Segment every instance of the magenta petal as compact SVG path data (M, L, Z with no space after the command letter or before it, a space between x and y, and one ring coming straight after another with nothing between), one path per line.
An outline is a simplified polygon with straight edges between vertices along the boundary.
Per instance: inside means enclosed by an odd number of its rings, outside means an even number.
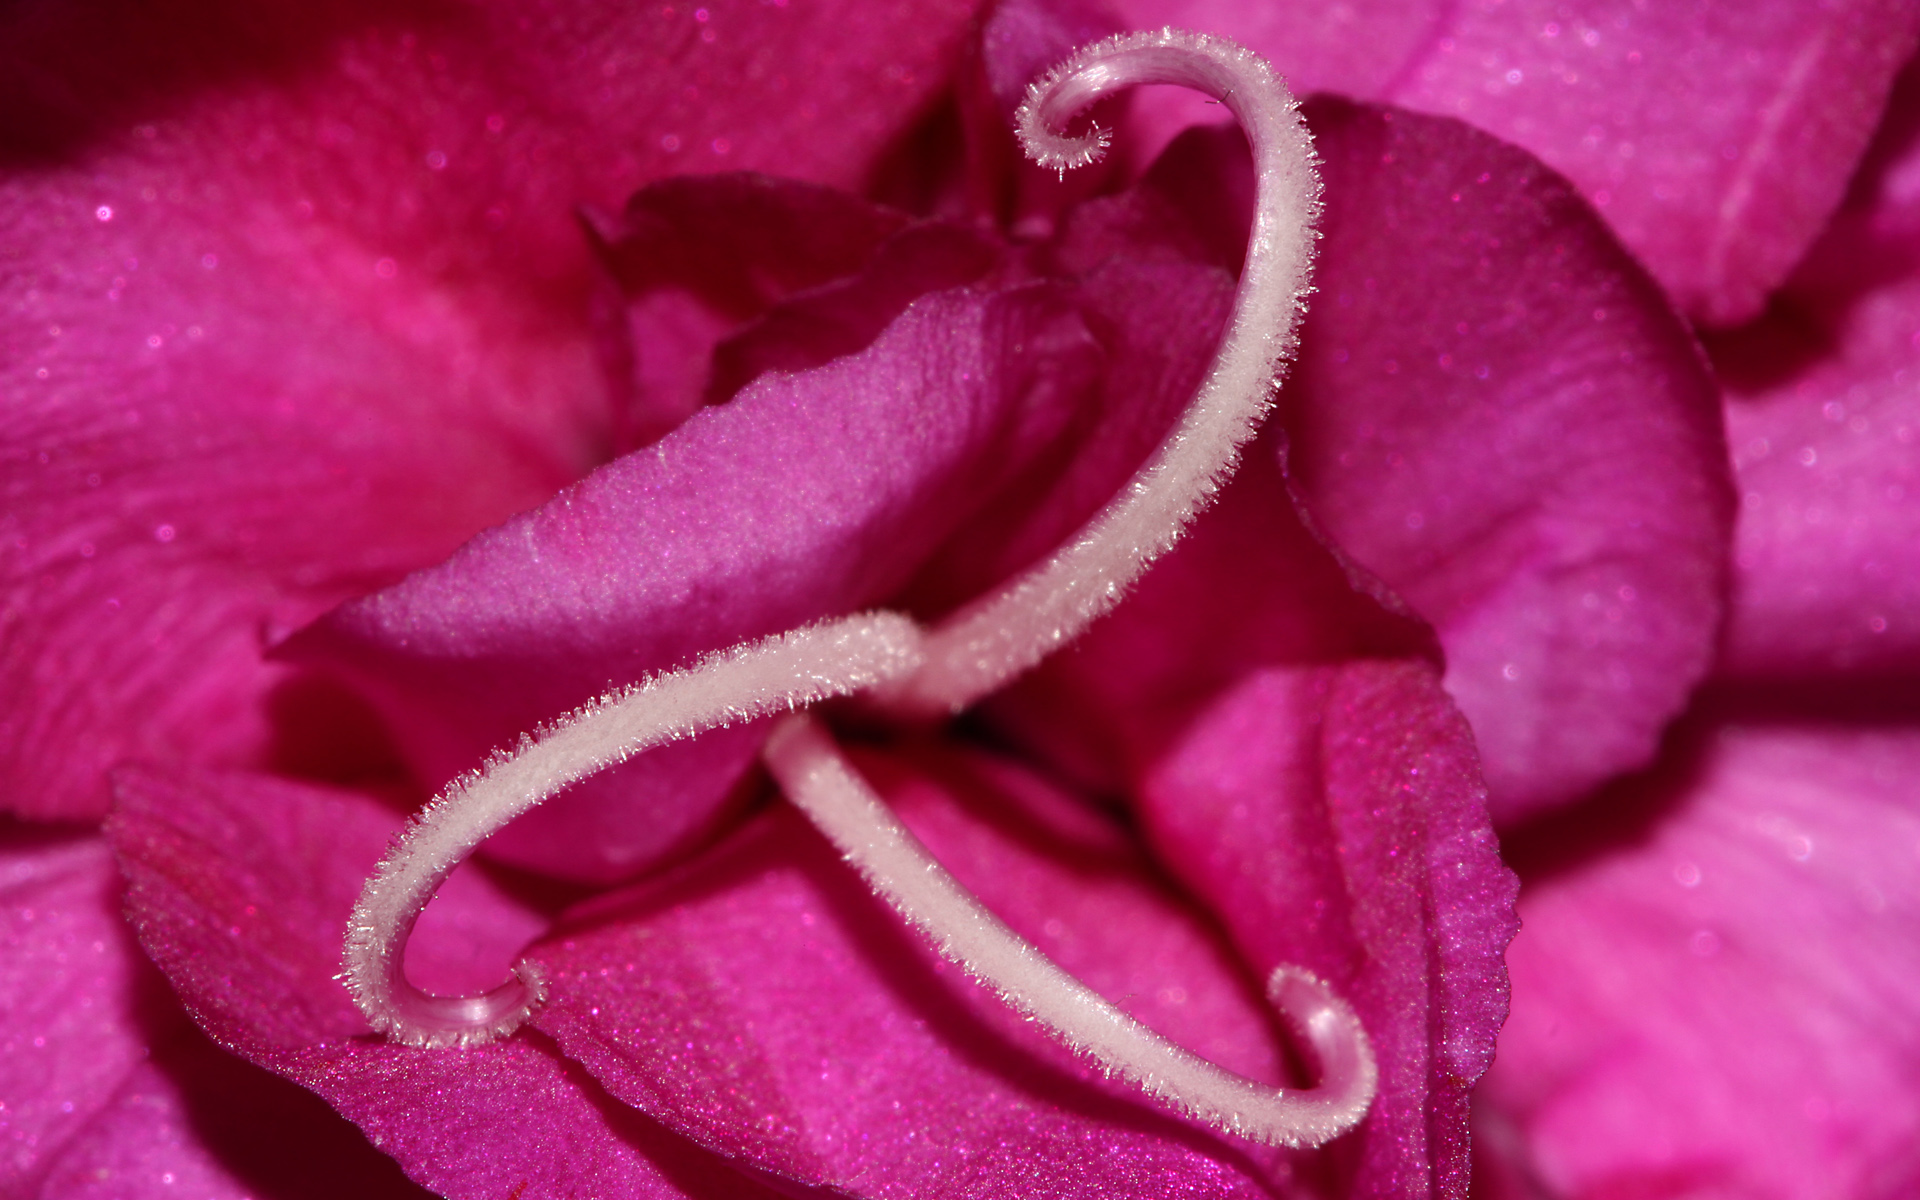
M855 1196L1230 1196L1267 1194L1254 1179L1284 1162L1272 1152L1227 1142L1158 1111L1126 1087L1105 1082L935 953L882 904L796 811L783 804L681 873L590 904L535 951L553 974L553 996L533 1020L617 1095L713 1150L755 1162L793 1184ZM1281 1060L1255 987L1204 919L1166 890L1117 826L1016 767L981 756L925 748L857 756L861 769L940 860L1001 917L1076 975L1169 1036L1235 1069L1275 1081Z
M199 1200L329 1200L344 1197L390 1200L426 1200L429 1196L316 1097L227 1053L190 1030L160 1050L154 1062L139 1065L105 1108L64 1147L35 1200L160 1200L186 1196Z
M1590 0L1570 7L1556 3L1477 5L1461 9L1417 64L1411 64L1382 98L1462 119L1531 150L1571 179L1686 312L1714 324L1750 318L1798 261L1834 211L1878 121L1892 81L1920 38L1920 11L1898 0L1720 6L1641 6L1622 0Z
M1920 672L1920 340L1920 200L1913 183L1920 170L1920 71L1909 71L1871 163L1842 212L1761 321L1714 340L1711 350L1727 385L1727 424L1742 501L1735 544L1735 583L1724 668L1741 675L1890 674Z
M1627 795L1654 823L1604 841L1579 821L1532 833L1517 849L1542 870L1521 899L1524 929L1509 951L1514 1006L1483 1096L1531 1150L1527 1166L1552 1194L1587 1196L1895 1197L1920 1189L1920 921L1920 735L1911 728L1873 732L1724 724Z
M1104 352L1106 368L1098 395L1078 409L1065 436L1004 488L928 565L908 592L917 607L937 613L972 599L1055 551L1111 500L1172 427L1200 384L1232 303L1233 279L1221 264L1208 262L1179 212L1138 191L1092 201L1071 210L1061 236L1043 246L1037 260L1072 298Z
M623 450L655 441L707 402L714 346L735 327L798 291L820 286L858 271L882 242L906 223L906 217L833 188L745 173L666 179L637 192L618 218L590 217L597 258L605 274L602 346L615 396L616 444Z
M119 916L120 878L103 839L25 830L14 826L0 852L0 1052L0 1195L27 1195L72 1138L100 1113L145 1059L149 1034L179 1020Z
M674 1198L708 1194L761 1196L758 1187L610 1099L539 1037L523 1037L469 1051L422 1051L375 1041L337 979L345 921L360 885L401 823L397 814L363 796L235 773L176 780L136 773L125 777L111 828L129 880L128 908L143 941L204 1029L229 1048L319 1094L424 1186L447 1196L491 1200L514 1192ZM498 980L538 918L469 868L456 873L427 913L480 936L445 938L423 928L408 952L417 977L475 976L486 967Z
M1464 1197L1467 1183L1467 1100L1470 1087L1487 1067L1508 1000L1502 952L1515 931L1513 875L1501 864L1478 782L1471 736L1425 663L1367 663L1350 666L1256 671L1201 710L1144 778L1139 805L1149 841L1178 876L1216 912L1257 972L1285 963L1303 965L1329 980L1360 1012L1380 1062L1381 1091L1341 1168L1341 1195Z
M1370 598L1300 518L1274 449L1278 434L1270 428L1248 447L1238 472L1185 538L1141 579L1124 604L1090 628L1068 652L1054 656L987 705L997 731L1045 758L1087 788L1125 794L1193 718L1195 709L1263 667L1342 662L1349 659L1434 656L1426 627Z
M609 204L669 170L753 166L851 184L938 86L972 9L967 3L777 5L717 0L701 8L574 1L529 13L512 4L441 6L158 4L5 9L0 21L0 238L8 247L0 329L0 607L0 804L30 816L95 816L106 810L105 770L126 759L265 766L276 749L265 700L287 671L260 665L261 642L445 554L471 533L545 498L603 453L609 421L583 318L589 254L572 212L582 201ZM808 62L804 74L770 67L776 51Z
M716 345L705 401L715 404L732 398L741 388L768 371L805 371L866 349L909 304L923 295L975 283L1007 257L1003 245L994 237L966 224L928 221L910 226L883 242L859 272L833 283L794 295Z
M1308 106L1327 181L1325 239L1298 367L1280 402L1292 444L1288 462L1318 527L1434 624L1447 657L1446 684L1474 726L1496 815L1508 817L1566 799L1653 756L1660 732L1706 669L1719 619L1731 512L1716 393L1695 345L1659 293L1566 186L1527 155L1452 121L1318 100Z
M1099 368L1098 352L1078 318L1044 287L989 296L953 293L922 299L865 353L800 375L767 377L726 406L704 410L655 446L606 467L549 504L478 538L443 565L339 611L292 644L293 657L343 674L368 693L390 720L422 777L436 783L476 765L487 752L605 690L734 644L874 603L886 595L1028 455L1056 435ZM593 881L626 877L703 830L758 745L753 726L654 752L586 782L503 831L489 850L509 860Z
M1645 5L1625 0L1521 0L1505 3L1446 4L1431 0L1366 0L1334 6L1245 4L1235 0L1121 0L1128 23L1141 28L1168 23L1231 36L1269 57L1300 93L1324 89L1459 118L1529 150L1566 175L1689 314L1719 324L1754 316L1812 242L1836 207L1877 122L1892 81L1920 38L1920 13L1899 0L1751 5ZM1141 106L1156 145L1181 125L1213 118L1191 101L1154 97Z
M190 1195L235 1200L250 1194L267 1200L343 1196L423 1196L355 1131L316 1099L218 1049L193 1030L121 918L121 878L105 840L14 828L0 857L0 901L7 913L0 1004L0 1126L6 1157L0 1163L0 1195L23 1198L135 1198Z
M349 278L329 278L320 268L347 250L336 236L301 227L290 210L278 226L242 240L235 231L291 199L243 194L206 209L140 201L140 177L42 179L40 188L0 187L0 229L32 253L0 282L11 316L0 328L0 478L0 584L11 630L0 648L0 803L32 816L93 816L105 811L105 771L126 758L267 763L275 750L266 697L289 673L261 661L263 641L453 548L470 532L548 494L583 466L588 451L578 405L549 389L591 386L568 352L498 303L476 297L466 320L443 320L430 288L380 279L370 258ZM466 357L464 382L449 366Z

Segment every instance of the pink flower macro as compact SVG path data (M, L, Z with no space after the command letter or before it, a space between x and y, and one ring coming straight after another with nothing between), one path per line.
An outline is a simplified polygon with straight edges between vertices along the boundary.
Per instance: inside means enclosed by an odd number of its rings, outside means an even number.
M1920 21L1893 2L1654 13L1626 4L1267 6L1221 3L675 3L645 5L17 7L0 18L1 479L0 789L10 924L0 988L0 1190L10 1195L1218 1195L1897 1196L1920 1182L1914 669L1914 94L1894 85ZM1263 1146L1148 1099L1036 1029L904 925L765 777L765 719L710 730L586 779L493 837L420 919L406 973L429 992L483 992L525 955L548 991L516 1034L459 1050L381 1040L337 979L348 912L406 813L489 755L600 695L759 639L883 606L929 625L1044 559L1123 488L1201 383L1242 274L1255 172L1219 110L1149 91L1116 105L1113 158L1065 180L1021 163L1007 121L1028 80L1089 40L1169 23L1238 38L1305 94L1325 188L1311 303L1276 412L1188 535L1073 644L952 722L900 722L854 702L815 710L890 810L992 913L1125 1015L1231 1073L1293 1087L1317 1068L1262 993L1275 968L1302 967L1353 1008L1378 1060L1379 1090L1359 1128L1318 1150Z

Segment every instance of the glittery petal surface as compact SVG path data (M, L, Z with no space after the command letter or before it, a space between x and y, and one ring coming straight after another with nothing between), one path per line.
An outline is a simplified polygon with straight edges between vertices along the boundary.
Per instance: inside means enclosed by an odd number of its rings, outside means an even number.
M1282 400L1292 441L1289 462L1312 517L1340 549L1377 574L1436 628L1447 657L1446 684L1474 725L1496 814L1505 818L1566 799L1652 758L1660 731L1705 671L1720 617L1731 512L1718 403L1697 347L1660 294L1564 184L1523 153L1448 120L1321 101L1309 107L1327 178L1326 240L1299 367Z
M1056 435L1097 380L1102 356L1077 314L1045 286L992 294L948 293L921 300L866 352L799 375L770 375L727 405L704 410L654 446L616 462L537 510L479 537L445 564L336 612L289 647L291 655L348 677L387 714L422 778L438 782L475 765L488 750L614 686L734 644L883 600L1007 476ZM582 784L504 831L488 852L541 869L599 881L627 876L706 829L755 751L758 727L743 727L651 753Z
M1490 1119L1523 1135L1532 1157L1521 1166L1559 1195L1741 1195L1796 1200L1835 1196L1901 1196L1920 1186L1920 1106L1912 1082L1920 1076L1920 869L1920 735L1909 725L1866 731L1762 721L1700 724L1656 774L1615 799L1638 810L1642 822L1625 828L1572 819L1531 831L1512 847L1529 884L1520 906L1525 928L1508 952L1514 987L1513 1012L1485 1087Z
M1113 715L1113 745L1076 754L1078 772L1112 784L1156 732L1159 707L1232 678L1249 664L1418 649L1379 612L1365 635L1348 624L1367 591L1432 622L1447 664L1446 684L1475 726L1496 813L1508 817L1560 801L1652 757L1659 732L1705 670L1720 611L1730 507L1715 392L1690 336L1591 214L1533 159L1448 121L1321 100L1308 105L1328 178L1326 232L1300 355L1269 431L1189 537L1066 662L1041 668L1042 679L1082 676L1080 704L1019 705L1010 732L1031 744L1089 707ZM1106 318L1158 348L1163 371L1200 370L1220 318L1198 305L1159 326L1182 289L1239 261L1250 183L1237 134L1198 130L1176 142L1131 194L1082 206L1051 251L1058 270L1091 269L1144 285L1098 289ZM1298 499L1317 533L1309 536L1292 510ZM1283 443L1291 480L1276 464Z
M1515 931L1513 876L1499 860L1466 726L1424 662L1369 662L1340 666L1254 671L1200 710L1145 775L1139 804L1147 839L1178 877L1218 915L1256 972L1292 962L1321 974L1356 1006L1380 1061L1381 1090L1365 1122L1341 1152L1320 1163L1336 1195L1465 1196L1468 1091L1487 1067L1508 1000L1502 953Z
M664 881L590 903L535 952L555 973L554 999L534 1019L614 1093L716 1151L752 1160L794 1182L856 1196L1220 1196L1261 1194L1256 1177L1288 1178L1288 1161L1267 1150L1223 1141L1100 1079L935 953L876 898L795 811L782 804L714 852ZM857 764L936 856L989 907L1080 978L1167 1035L1239 1071L1277 1080L1279 1054L1251 981L1207 922L1159 883L1118 827L1019 768L978 754L922 747L857 755Z
M841 185L855 183L935 88L963 32L970 5L843 2L792 6L721 0L698 7L576 3L385 6L343 2L260 8L239 3L9 7L0 20L0 241L8 247L0 303L11 315L0 332L0 581L10 625L0 653L0 798L30 816L96 816L106 808L105 768L126 757L267 766L276 758L273 695L286 671L260 661L261 642L448 552L470 533L543 499L605 454L613 422L585 318L591 255L572 210L585 201L611 207L644 182L672 171L754 167ZM807 60L805 73L778 69L787 53Z
M196 1200L317 1200L346 1196L383 1200L426 1200L432 1194L407 1180L391 1160L370 1146L364 1136L316 1097L214 1046L196 1031L186 1030L158 1049L154 1061L138 1066L110 1101L63 1149L34 1200L152 1200L189 1195Z
M833 188L745 172L666 179L635 193L619 217L594 217L597 256L607 277L600 300L601 343L622 426L615 441L624 450L653 441L705 404L725 402L765 370L801 371L864 349L908 303L925 293L970 283L1000 262L1005 250L992 235L971 225L910 221L906 215Z
M1909 70L1849 203L1760 321L1712 340L1709 346L1727 387L1726 417L1741 501L1734 556L1735 581L1724 669L1743 676L1910 675L1920 670L1920 358L1914 338L1920 327L1920 71Z
M1900 0L1708 5L1647 5L1625 0L1481 0L1450 5L1427 0L1364 0L1332 6L1246 4L1235 0L1118 0L1126 24L1141 28L1172 24L1231 36L1270 58L1299 94L1323 89L1459 118L1532 152L1566 175L1688 314L1721 324L1751 318L1795 265L1836 207L1876 123L1891 81L1915 47L1920 14ZM1138 107L1155 145L1185 123L1216 119L1190 98L1144 97Z
M7 828L0 847L0 1007L0 1192L11 1195L36 1186L65 1144L106 1106L146 1056L146 1021L164 1019L170 1007L119 916L120 881L107 843L96 837L15 828Z
M395 811L363 795L236 773L174 779L147 774L125 776L111 829L129 879L128 908L146 949L161 966L203 1029L231 1049L319 1094L419 1183L446 1196L476 1199L577 1190L641 1198L762 1194L759 1187L614 1101L536 1034L468 1051L421 1051L374 1040L337 979L341 932L360 884L401 822ZM410 970L418 978L498 978L539 920L470 868L456 873L428 914L445 907L443 931L474 930L473 938L437 936L423 927L410 951Z

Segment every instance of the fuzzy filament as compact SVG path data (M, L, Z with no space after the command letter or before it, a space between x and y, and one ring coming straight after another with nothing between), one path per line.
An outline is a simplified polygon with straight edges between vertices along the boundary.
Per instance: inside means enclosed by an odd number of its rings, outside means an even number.
M1268 979L1268 999L1305 1039L1318 1060L1321 1078L1313 1089L1268 1086L1227 1071L1154 1033L1069 974L992 914L928 853L840 752L831 737L804 712L781 718L765 745L764 758L786 796L809 817L876 892L928 938L942 956L955 963L1076 1053L1209 1125L1255 1141L1291 1147L1314 1147L1349 1129L1366 1114L1377 1088L1377 1071L1369 1040L1352 1009L1309 971L1282 966Z
M343 980L373 1026L398 1041L421 1046L475 1045L511 1033L544 998L547 981L531 959L515 964L510 980L484 995L443 997L416 990L404 976L404 949L419 914L455 867L494 831L570 784L647 749L719 726L783 712L762 753L778 784L879 893L944 954L1102 1069L1220 1129L1268 1144L1318 1146L1363 1119L1378 1085L1372 1047L1353 1009L1304 969L1281 967L1268 979L1267 998L1306 1041L1321 1076L1312 1089L1276 1088L1233 1074L1167 1041L1119 1011L1007 928L935 862L853 769L825 730L798 709L827 698L865 690L882 711L910 714L957 712L1037 663L1107 611L1213 498L1268 409L1282 364L1293 352L1308 285L1320 188L1310 139L1286 86L1259 57L1225 40L1165 30L1119 37L1084 48L1033 84L1018 117L1019 134L1034 160L1063 171L1096 160L1109 143L1105 130L1068 137L1064 123L1101 97L1139 83L1194 86L1224 103L1248 131L1258 179L1257 205L1246 261L1228 328L1200 390L1171 432L1115 499L1051 558L927 630L902 614L882 612L840 619L740 646L617 692L566 716L449 786L414 819L366 884L349 924Z
M367 881L349 922L343 980L372 1025L397 1041L420 1046L469 1045L488 1041L513 1031L544 997L544 981L533 963L516 964L513 979L482 996L446 997L420 992L404 976L404 950L416 920L446 878L482 841L517 816L571 784L642 751L718 727L797 708L836 695L845 695L912 670L920 661L919 628L910 619L882 611L791 631L711 656L690 670L670 672L599 699L455 782L416 816Z
M1075 138L1060 132L1070 118L1104 96L1138 84L1184 84L1220 100L1241 122L1251 147L1258 184L1248 250L1228 327L1200 388L1176 425L1115 499L1050 558L951 615L927 634L927 664L911 677L882 690L887 703L910 712L959 712L1065 645L1116 603L1153 561L1171 547L1234 471L1239 452L1269 410L1283 366L1295 351L1310 278L1321 190L1311 138L1285 85L1262 58L1227 40L1172 29L1118 36L1083 48L1032 84L1015 122L1029 157L1063 171L1098 160L1110 136L1098 128Z

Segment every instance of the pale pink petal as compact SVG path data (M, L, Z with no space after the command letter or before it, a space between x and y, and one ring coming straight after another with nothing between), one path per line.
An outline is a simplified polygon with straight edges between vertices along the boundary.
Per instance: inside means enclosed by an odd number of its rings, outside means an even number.
M401 824L399 814L363 795L242 774L204 774L178 779L132 772L123 777L111 829L129 879L128 908L144 944L205 1030L237 1053L316 1092L421 1184L445 1196L477 1199L576 1191L636 1198L765 1194L757 1185L611 1099L537 1035L462 1052L416 1050L375 1040L338 979L341 932L361 883ZM451 925L482 936L444 939L423 928L412 946L420 980L498 978L540 921L537 913L467 867L452 877L436 904Z
M0 338L0 581L10 622L0 661L0 797L32 815L95 815L105 809L104 769L127 757L267 764L276 750L265 698L287 675L259 661L262 641L446 553L472 532L537 502L604 454L613 424L585 318L591 256L573 213L583 201L607 205L669 171L750 165L841 184L855 182L937 87L969 14L964 3L785 5L716 1L698 8L577 2L530 13L509 4L391 12L350 5L8 9L0 22L0 238L8 247Z
M1528 149L1568 177L1689 314L1718 324L1744 320L1758 312L1831 216L1876 124L1891 83L1920 38L1920 13L1900 0L1647 6L1630 0L1369 0L1332 6L1243 4L1232 0L1118 0L1128 25L1172 24L1231 36L1269 57L1299 94L1324 89L1458 118ZM1149 140L1159 145L1180 126L1211 117L1189 101L1147 97L1139 107Z
M445 564L335 613L288 648L290 654L351 679L388 717L419 776L435 785L476 765L489 750L613 687L726 647L881 601L1005 480L1051 443L1094 396L1102 355L1079 318L1050 288L1030 287L995 295L949 293L921 300L866 352L802 374L768 376L726 406L705 409L652 447L604 468L547 505L478 538ZM579 785L503 832L489 850L511 861L594 881L626 877L703 834L755 751L758 727L746 726L654 752Z
M1514 1009L1483 1090L1493 1115L1525 1140L1523 1167L1559 1196L1897 1197L1920 1188L1920 1022L1920 798L1920 736L1910 726L1870 731L1758 723L1708 724L1655 775L1614 797L1610 821L1568 820L1532 831L1512 847L1530 883L1520 905L1525 928L1510 949ZM1624 828L1616 819L1624 807L1644 818Z
M1158 1110L1123 1085L1107 1083L933 951L875 896L805 819L783 804L674 876L586 905L535 952L553 973L553 997L533 1019L617 1095L717 1152L754 1161L797 1186L856 1196L1216 1196L1264 1194L1256 1178L1289 1170L1278 1153L1227 1141ZM1277 1081L1284 1061L1254 986L1204 919L1154 880L1145 860L1117 826L1023 770L996 759L928 748L856 756L862 770L933 853L996 913L1080 978L1158 1030L1233 1069Z
M1739 675L1910 674L1920 669L1920 136L1920 72L1908 71L1875 151L1843 211L1760 321L1709 342L1727 389L1726 417L1741 503L1735 546L1735 582L1723 669Z
M1326 977L1360 1012L1380 1063L1380 1092L1352 1147L1333 1159L1339 1195L1465 1196L1469 1089L1487 1067L1508 1000L1502 952L1514 933L1514 878L1500 861L1478 778L1471 736L1427 664L1377 663L1255 671L1202 707L1143 777L1139 804L1146 837L1164 861L1219 917L1257 973L1290 962Z

